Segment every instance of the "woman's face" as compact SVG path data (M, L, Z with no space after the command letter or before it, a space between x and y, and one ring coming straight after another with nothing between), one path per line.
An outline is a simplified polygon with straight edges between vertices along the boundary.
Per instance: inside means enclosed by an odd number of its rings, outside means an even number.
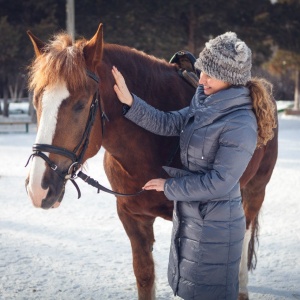
M205 95L210 95L215 93L221 90L226 89L230 86L230 84L226 82L219 80L210 76L203 72L201 72L199 82L199 84L203 85Z

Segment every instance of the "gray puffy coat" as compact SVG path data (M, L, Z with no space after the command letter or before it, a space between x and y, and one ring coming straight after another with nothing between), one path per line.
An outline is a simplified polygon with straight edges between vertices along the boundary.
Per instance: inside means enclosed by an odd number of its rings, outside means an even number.
M256 118L253 112L249 90L245 87L232 87L209 96L204 95L202 86L198 86L190 106L176 112L162 112L150 106L142 100L135 96L133 104L125 116L145 129L157 134L173 136L180 135L180 152L183 169L163 167L171 177L165 182L164 192L167 198L174 201L173 226L169 263L168 280L175 294L185 299L213 299L217 300L224 299L236 300L238 296L238 278L239 266L245 229L245 220L241 200L239 180L252 156L256 147L257 135L257 125Z

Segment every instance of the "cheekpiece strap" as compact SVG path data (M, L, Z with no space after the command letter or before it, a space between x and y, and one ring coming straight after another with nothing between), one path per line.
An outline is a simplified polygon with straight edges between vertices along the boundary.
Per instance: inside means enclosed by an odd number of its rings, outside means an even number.
M100 82L98 81L100 81L98 76L94 73L89 70L86 70L86 74L92 79L98 83Z

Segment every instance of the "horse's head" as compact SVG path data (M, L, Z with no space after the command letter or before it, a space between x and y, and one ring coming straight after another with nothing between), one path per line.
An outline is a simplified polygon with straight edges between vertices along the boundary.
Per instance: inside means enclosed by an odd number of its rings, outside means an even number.
M102 23L97 32L91 40L87 41L83 39L73 43L71 37L65 34L59 34L50 42L46 44L41 41L30 32L28 33L35 51L36 57L30 67L29 87L33 92L33 103L37 113L38 130L32 156L32 162L29 174L26 180L26 188L29 196L36 207L48 208L57 207L63 198L65 185L68 179L73 179L81 165L86 159L96 154L101 146L101 126L100 117L94 117L99 114L98 103L98 85L97 68L101 62L103 49ZM91 130L94 121L94 126L95 130Z

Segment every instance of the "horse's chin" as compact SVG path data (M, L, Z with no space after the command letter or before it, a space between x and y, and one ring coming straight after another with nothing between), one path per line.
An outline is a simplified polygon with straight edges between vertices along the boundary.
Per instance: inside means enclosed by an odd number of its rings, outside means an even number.
M60 206L60 202L57 201L51 208L58 208Z

